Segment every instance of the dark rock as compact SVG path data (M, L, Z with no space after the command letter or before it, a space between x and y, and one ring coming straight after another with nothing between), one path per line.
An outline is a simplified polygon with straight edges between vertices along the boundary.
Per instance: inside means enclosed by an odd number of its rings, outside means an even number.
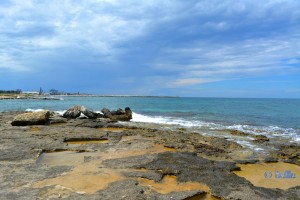
M101 128L106 127L109 122L110 124L110 121L105 121L103 120L99 121L83 120L84 121L76 126L81 127L96 128Z
M230 134L235 135L242 136L246 136L250 135L250 134L237 130L230 130Z
M87 118L92 119L96 119L98 117L98 113L96 113L82 106L81 109L82 115L83 113L86 117L87 115Z
M298 165L299 167L300 165L300 161L297 159L286 159L288 160L283 160L283 162L294 164Z
M117 115L121 115L126 114L124 110L123 112L123 110L119 108L116 112Z
M230 141L225 138L210 137L211 141L210 142L213 146L218 147L220 149L224 150L225 152L229 152L233 149L242 149L243 147L239 144L235 142L231 141Z
M259 160L258 160L252 159L254 160L235 160L236 163L241 164L254 164L259 162Z
M130 172L125 172L124 175L128 177L144 178L153 180L157 182L161 181L163 177L164 176L160 173L153 171L128 171Z
M256 135L255 138L254 142L264 142L269 141L269 138L263 135Z
M130 108L126 106L125 111L121 109L119 109L116 111L110 111L109 109L105 108L104 108L100 111L103 113L104 117L104 118L108 118L115 121L130 121L132 118L132 112Z
M63 115L64 118L73 119L74 119L80 116L81 112L81 106L75 106L71 108L66 111Z
M104 118L109 118L113 115L112 114L109 109L105 108L104 107L101 111L103 114Z
M24 113L16 116L13 120L11 124L14 126L19 126L36 125L45 125L48 121L50 116L50 112L47 110L42 111L29 113Z
M104 118L104 115L100 113L97 113L97 118Z
M222 199L275 199L279 196L283 196L284 191L280 190L275 190L259 187L254 187L251 183L247 181L243 178L235 175L232 171L239 170L235 163L231 162L217 161L213 161L202 158L190 153L160 153L155 160L146 164L141 164L140 167L150 170L162 171L167 170L175 171L179 171L177 178L177 182L188 182L188 181L204 183L211 189L211 194L214 196L222 197ZM296 194L289 194L291 198L295 198Z
M209 156L217 156L217 155L225 153L225 151L216 147L211 145L203 144L199 143L201 144L194 145L194 149L195 149L197 153L201 153L206 155Z
M278 159L282 159L292 161L294 163L299 165L300 157L300 146L296 144L292 144L288 145L281 145L277 151L271 152L270 156L275 158Z
M65 123L68 121L64 118L58 117L54 117L49 119L49 124L56 124L61 123Z
M128 107L126 107L125 110L125 114L130 115L132 115L132 112L130 108Z
M66 111L63 115L64 118L72 119L76 119L76 118L80 117L81 113L87 117L87 118L92 119L96 119L98 116L98 114L88 109L83 106L75 106L71 108ZM83 117L82 119L84 119Z
M264 159L264 162L269 163L273 163L278 162L278 159L276 159L278 158L268 157Z

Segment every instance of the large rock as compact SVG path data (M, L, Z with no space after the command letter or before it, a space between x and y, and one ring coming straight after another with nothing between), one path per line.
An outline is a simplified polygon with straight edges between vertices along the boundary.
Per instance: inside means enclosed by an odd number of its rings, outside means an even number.
M98 117L98 113L96 113L88 109L83 106L75 106L71 108L66 111L63 115L64 118L73 119L80 117L81 113L85 115L87 118L92 119L96 119Z
M112 114L110 110L106 108L103 108L101 111L103 114L105 118L110 118L108 117L112 115Z
M81 109L81 113L83 114L90 119L96 119L98 117L98 113L96 113L82 106Z
M16 116L13 120L11 124L14 126L18 126L35 125L45 125L48 121L50 116L50 112L47 110L43 110L45 111L34 112L28 113L24 113Z
M106 119L107 118L108 118L115 121L130 121L132 118L132 112L130 108L126 106L125 111L119 108L117 111L110 111L109 109L105 108L104 107L101 111Z
M80 116L81 112L81 106L75 106L73 107L68 109L63 115L64 118L74 119Z

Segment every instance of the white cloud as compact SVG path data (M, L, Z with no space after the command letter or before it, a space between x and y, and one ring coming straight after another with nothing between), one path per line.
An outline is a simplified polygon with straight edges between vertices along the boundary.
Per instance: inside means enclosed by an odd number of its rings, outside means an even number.
M170 86L173 87L181 87L193 85L197 84L201 84L205 83L221 81L221 80L216 79L200 78L185 78L181 79L178 79L171 83Z
M9 55L5 54L0 54L0 70L1 68L4 69L8 69L14 71L28 71L28 69L26 67L22 66L22 64L15 60L10 57Z
M74 68L66 64L70 59L76 63L84 60L84 66L80 68L90 68L86 61L96 62L99 68L114 68L113 63L133 78L122 77L114 82L125 80L133 84L135 82L151 91L163 86L167 88L185 87L223 80L228 80L272 74L291 73L296 72L300 54L300 9L300 1L284 0L238 0L234 1L212 0L193 1L167 0L162 1L152 0L139 1L97 0L84 1L62 0L43 1L35 0L11 0L12 4L0 8L0 68L10 69L14 71L29 69L36 70L44 67L63 68Z
M268 75L291 74L298 71L299 73L299 68L289 64L299 64L298 59L286 59L289 58L300 57L296 50L300 48L300 37L296 34L291 35L280 36L269 38L261 38L236 41L228 43L225 41L218 43L200 41L196 43L187 45L178 48L166 49L164 58L171 58L168 60L160 58L154 66L154 69L163 71L167 71L177 73L177 80L171 84L174 86L179 86L205 83L211 80L230 80L240 78L246 78L264 75Z
M63 0L43 1L31 0L25 1L17 0L13 0L11 5L4 8L0 8L0 16L2 16L0 23L0 52L6 52L12 60L17 60L16 51L21 52L22 56L24 60L39 57L41 51L48 51L52 57L56 53L64 53L60 50L65 48L64 52L76 49L77 48L104 59L115 59L126 50L119 46L124 43L147 34L147 30L159 21L170 20L180 7L177 2L165 1L161 3L152 0L144 1L125 1L105 0L79 1ZM152 10L156 12L147 11Z

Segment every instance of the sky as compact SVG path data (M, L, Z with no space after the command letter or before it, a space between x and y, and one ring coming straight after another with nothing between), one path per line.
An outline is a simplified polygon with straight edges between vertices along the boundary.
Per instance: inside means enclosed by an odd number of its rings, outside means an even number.
M100 94L158 95L197 97L239 97L282 98L300 98L300 0L294 0L161 0L50 0L0 0L0 89L21 89L25 91L38 91L41 86L44 91L55 89L61 91Z

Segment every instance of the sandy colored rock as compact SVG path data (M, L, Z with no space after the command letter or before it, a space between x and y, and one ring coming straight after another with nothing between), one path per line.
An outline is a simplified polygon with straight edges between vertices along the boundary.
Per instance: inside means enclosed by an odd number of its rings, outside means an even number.
M50 112L47 110L45 110L43 111L27 113L24 113L16 116L13 120L11 124L14 126L19 126L36 125L43 125L47 123L49 119L50 115Z

